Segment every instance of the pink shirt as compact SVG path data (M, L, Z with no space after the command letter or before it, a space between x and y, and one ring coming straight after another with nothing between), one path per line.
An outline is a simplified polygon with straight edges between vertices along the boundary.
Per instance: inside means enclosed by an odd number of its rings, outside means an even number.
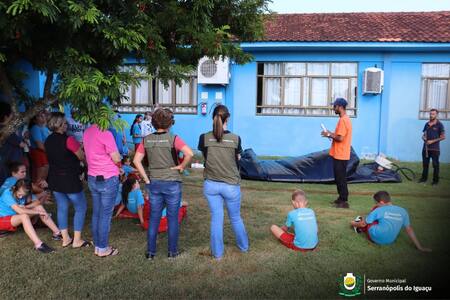
M105 179L120 175L119 174L119 169L110 156L111 153L118 152L117 146L114 138L111 132L107 130L102 132L96 125L93 125L84 131L83 140L84 148L86 156L86 160L88 165L88 175L93 176L103 175Z

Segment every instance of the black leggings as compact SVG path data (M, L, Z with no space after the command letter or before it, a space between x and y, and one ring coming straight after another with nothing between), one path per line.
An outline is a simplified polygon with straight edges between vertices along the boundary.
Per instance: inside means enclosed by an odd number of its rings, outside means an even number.
M348 160L338 160L333 158L333 167L335 180L339 197L338 201L345 202L349 201L348 200L347 176L346 172Z

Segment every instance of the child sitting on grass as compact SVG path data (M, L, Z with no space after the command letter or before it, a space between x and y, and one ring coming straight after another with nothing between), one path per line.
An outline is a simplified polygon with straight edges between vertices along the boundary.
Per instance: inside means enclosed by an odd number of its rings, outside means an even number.
M11 188L18 180L22 179L26 179L27 175L27 170L25 164L18 162L10 162L8 166L11 176L6 179L2 184L0 188L0 197L4 191ZM32 182L32 196L32 201L39 200L40 204L44 204L49 198L49 194L45 190L47 184L44 180L39 185Z
M53 232L53 238L61 239L61 233L51 218L49 214L45 211L41 205L32 206L32 204L24 205L26 197L30 191L30 187L25 180L21 179L16 182L14 186L4 191L0 197L0 230L14 232L20 224L22 225L26 234L31 239L34 244L35 249L43 253L55 252L53 249L41 241L37 235L32 223L32 218L37 215Z
M126 208L132 213L134 214L138 213L140 224L144 228L143 206L144 208L144 197L140 188L139 181L134 177L130 177L123 183L122 190L122 201L116 213L115 217L119 217L120 213Z
M131 161L130 157L126 156L122 159L122 167L124 178L127 179L130 174L134 175L136 178L140 178L139 177L137 173L137 170L131 166Z
M276 225L271 225L271 231L276 238L285 246L296 251L303 251L314 250L318 243L318 228L315 214L313 210L307 207L308 203L305 193L301 190L295 190L292 195L292 204L295 209L288 213L285 225L280 228ZM295 231L295 235L287 231L290 226L293 226Z
M432 250L430 249L422 247L415 234L413 229L410 225L409 215L405 209L401 207L392 204L390 194L385 191L379 191L372 196L377 203L365 220L362 218L352 221L351 224L357 232L365 232L370 240L376 244L381 245L388 245L393 243L397 238L403 226L404 227L409 237L415 245L418 250L428 252Z

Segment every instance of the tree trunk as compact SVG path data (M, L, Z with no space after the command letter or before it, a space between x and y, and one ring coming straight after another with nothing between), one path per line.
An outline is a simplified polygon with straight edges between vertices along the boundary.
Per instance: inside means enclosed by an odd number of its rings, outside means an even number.
M0 133L0 145L4 144L5 139L13 133L18 129L24 124L28 123L36 114L43 110L49 105L53 104L58 99L54 96L50 94L48 99L43 99L36 101L35 105L34 105L23 113L13 113L13 117L9 123L5 124Z
M13 133L23 125L27 123L39 112L43 110L48 106L53 104L57 99L55 95L51 94L51 89L54 76L52 71L48 71L46 75L46 80L44 86L44 93L43 97L34 103L34 105L22 113L18 111L18 104L14 95L14 87L12 86L7 74L6 70L2 64L0 64L0 87L5 97L11 105L12 115L13 115L11 121L7 124L5 124L0 133L0 146L4 143L5 139Z

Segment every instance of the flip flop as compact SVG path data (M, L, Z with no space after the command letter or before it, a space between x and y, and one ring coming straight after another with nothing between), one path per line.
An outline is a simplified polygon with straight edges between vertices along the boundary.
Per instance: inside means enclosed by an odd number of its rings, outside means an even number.
M70 242L68 244L61 246L64 248L66 248L73 244L74 239L72 238Z
M103 258L111 256L115 256L119 254L119 253L118 249L114 248L111 248L111 252L109 254L102 256L99 255L99 257Z
M72 247L75 249L82 248L88 248L92 246L93 246L92 242L84 241L81 246L76 247Z

